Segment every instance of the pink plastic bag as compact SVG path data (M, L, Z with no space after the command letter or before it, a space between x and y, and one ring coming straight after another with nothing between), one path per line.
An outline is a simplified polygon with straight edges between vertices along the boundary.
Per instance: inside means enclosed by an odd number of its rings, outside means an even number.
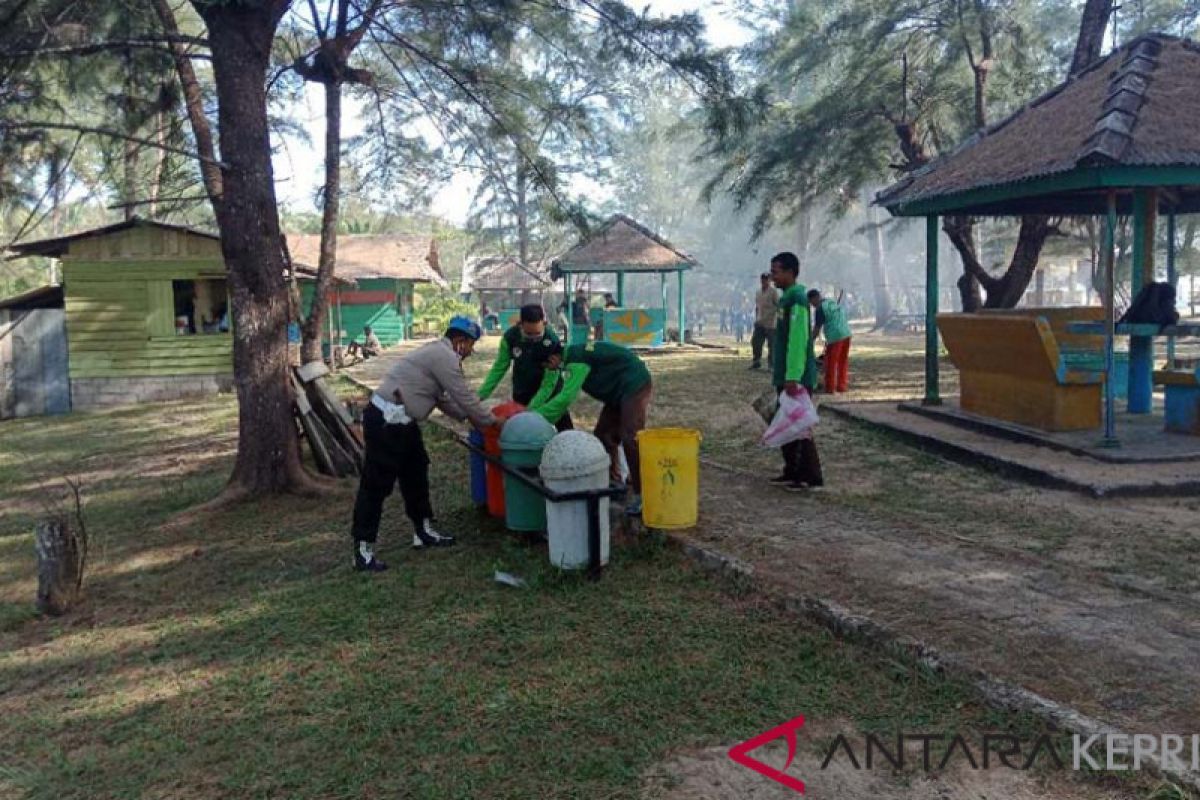
M795 397L783 391L779 396L779 406L772 421L764 433L760 442L763 447L777 448L794 441L812 437L812 429L820 420L807 388Z

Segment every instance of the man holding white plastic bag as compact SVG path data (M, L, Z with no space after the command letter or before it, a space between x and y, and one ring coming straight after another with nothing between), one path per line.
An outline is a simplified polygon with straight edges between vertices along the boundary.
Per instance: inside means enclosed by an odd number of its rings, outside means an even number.
M775 330L775 341L772 349L773 381L776 391L781 392L781 406L788 406L793 416L793 428L802 430L799 437L786 442L781 448L785 466L783 473L770 481L794 492L824 485L818 452L808 423L816 420L810 397L817 380L817 370L810 327L809 309L806 288L798 282L799 260L792 252L783 252L773 257L770 264L770 279L782 293L779 302L779 315ZM784 395L796 402L782 403ZM808 413L812 414L811 419L803 419Z

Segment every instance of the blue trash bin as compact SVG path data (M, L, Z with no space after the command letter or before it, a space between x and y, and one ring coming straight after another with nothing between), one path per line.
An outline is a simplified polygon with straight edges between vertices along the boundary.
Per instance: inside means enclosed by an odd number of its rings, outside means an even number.
M478 453L471 450L469 459L470 471L470 487L472 502L477 506L487 506L487 493L486 460ZM468 437L469 443L474 447L482 449L484 445L483 435L478 430L472 429Z

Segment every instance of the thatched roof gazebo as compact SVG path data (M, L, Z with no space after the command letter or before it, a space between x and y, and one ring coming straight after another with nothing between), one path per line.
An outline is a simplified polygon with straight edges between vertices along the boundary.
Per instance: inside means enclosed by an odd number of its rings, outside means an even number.
M564 297L570 298L572 276L593 273L612 273L617 275L617 305L624 308L625 278L626 274L656 274L660 276L664 317L668 306L666 279L670 273L678 274L677 307L680 333L679 342L682 346L686 327L686 313L684 297L684 273L699 264L693 257L677 248L668 241L626 215L616 213L591 234L553 262L551 272L552 280L564 279Z
M927 224L926 363L925 400L929 405L938 403L937 268L938 223L941 215L1013 217L1032 214L1106 217L1105 374L1113 375L1113 336L1118 333L1130 333L1129 411L1136 414L1150 411L1153 339L1136 330L1116 327L1113 314L1115 241L1118 214L1134 217L1133 293L1153 280L1155 229L1160 212L1169 218L1168 278L1174 283L1174 231L1176 214L1200 212L1200 128L1195 117L1200 105L1200 44L1170 36L1155 33L1133 40L1003 120L971 137L958 149L935 160L880 193L875 201L896 216L924 216ZM1104 400L1105 439L1115 443L1113 382L1107 379Z

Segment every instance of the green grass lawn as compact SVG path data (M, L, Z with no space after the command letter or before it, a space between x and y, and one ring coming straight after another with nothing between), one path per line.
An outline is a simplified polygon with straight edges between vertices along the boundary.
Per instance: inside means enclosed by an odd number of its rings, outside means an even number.
M394 496L384 517L381 554L394 569L377 577L352 574L347 533L354 486L348 484L320 499L271 499L219 512L188 511L219 492L232 466L236 405L229 397L0 424L0 798L363 798L641 797L655 765L682 751L734 743L799 714L864 730L1034 731L1037 723L984 708L967 687L855 644L840 641L737 586L714 580L656 538L618 547L603 580L594 583L550 569L542 547L522 542L470 508L464 453L445 432L427 426L436 505L444 528L461 535L459 547L423 554L406 549L411 533ZM700 362L684 358L656 362L655 424L699 424L709 455L749 452L753 436L731 418L760 382L733 356ZM61 619L36 619L31 526L48 491L64 473L83 480L87 522L97 547L83 606ZM886 459L889 446L861 433L834 433L867 452L855 458ZM529 589L511 589L492 581L497 568L526 577ZM834 500L887 508L892 495L842 498ZM596 408L584 403L577 416L586 423ZM486 369L486 356L469 364L472 373Z
M1029 724L989 712L959 685L830 637L756 598L705 577L679 555L652 540L618 549L604 580L593 583L549 569L542 548L520 543L468 507L463 452L442 433L430 434L437 502L446 526L462 533L461 547L416 555L404 549L409 533L395 502L385 517L382 552L396 567L382 576L352 574L346 537L351 487L319 500L278 499L202 516L184 510L218 492L230 468L232 400L224 399L0 425L0 470L6 495L0 533L0 796L41 798L154 797L618 797L638 795L648 769L674 751L740 740L795 715L852 721L864 728L973 728ZM61 619L34 619L31 525L43 482L64 473L84 480L88 523L99 548L83 607ZM495 568L523 575L531 588L517 591L492 582Z

